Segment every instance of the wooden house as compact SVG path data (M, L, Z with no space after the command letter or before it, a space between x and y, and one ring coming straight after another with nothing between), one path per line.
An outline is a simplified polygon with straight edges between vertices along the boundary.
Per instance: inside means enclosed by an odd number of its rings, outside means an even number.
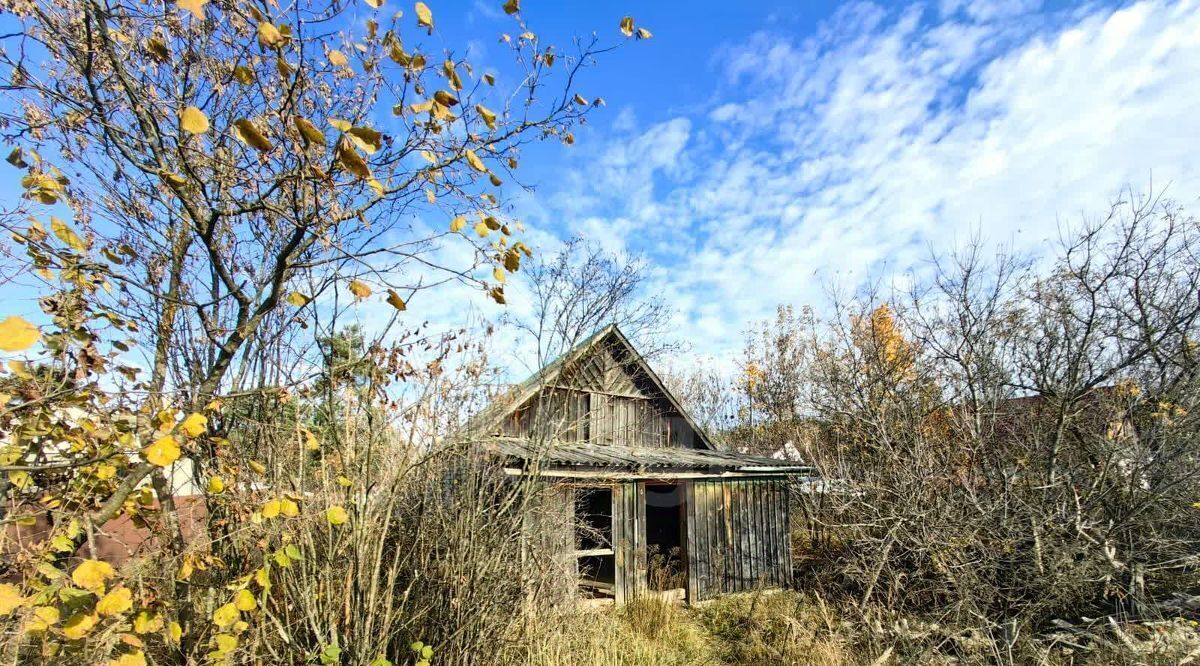
M507 475L533 476L552 485L553 505L570 520L552 523L555 534L538 542L551 545L576 574L582 595L625 601L643 594L660 593L694 602L726 593L787 586L791 583L789 487L796 479L810 480L814 472L808 464L718 450L617 327L610 325L584 341L472 418L466 434L500 460Z

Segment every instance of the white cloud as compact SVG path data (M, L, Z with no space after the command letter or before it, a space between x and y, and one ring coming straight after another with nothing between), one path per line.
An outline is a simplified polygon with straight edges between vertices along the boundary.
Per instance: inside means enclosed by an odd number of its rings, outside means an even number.
M542 203L555 218L576 220L573 229L646 252L659 264L657 289L684 310L687 336L701 353L733 353L748 322L768 316L777 303L820 303L822 286L829 279L857 280L904 271L923 261L930 246L943 249L981 229L986 239L1032 250L1057 235L1058 222L1101 211L1121 188L1172 183L1169 195L1191 201L1200 191L1200 12L1195 2L1142 2L1119 10L1091 8L1090 13L1031 14L1032 4L1021 2L946 3L936 12L915 8L891 13L871 5L847 7L805 40L763 32L716 54L724 69L708 113L673 118L638 131L631 112L602 156L571 176L562 190Z

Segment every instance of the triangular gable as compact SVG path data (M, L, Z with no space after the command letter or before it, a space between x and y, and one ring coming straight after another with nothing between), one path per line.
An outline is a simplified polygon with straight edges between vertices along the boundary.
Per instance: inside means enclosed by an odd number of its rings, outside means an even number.
M530 402L544 389L569 380L578 390L587 390L591 378L586 375L588 357L601 350L601 345L608 343L615 344L623 357L620 362L634 369L643 380L641 390L649 396L664 399L695 433L697 448L716 450L705 430L700 427L627 338L615 324L610 324L586 339L515 387L506 395L496 400L468 422L467 431L491 430ZM569 378L562 376L568 370L574 375Z

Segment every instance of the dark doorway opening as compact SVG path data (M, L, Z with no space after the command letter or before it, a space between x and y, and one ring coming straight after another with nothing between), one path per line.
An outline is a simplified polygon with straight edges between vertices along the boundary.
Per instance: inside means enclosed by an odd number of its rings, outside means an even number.
M648 589L659 591L680 590L686 587L684 494L682 486L675 484L646 484L646 535L648 567Z
M615 589L615 560L612 542L613 527L612 504L613 492L610 487L582 487L575 490L575 548L581 589L587 596L613 596Z

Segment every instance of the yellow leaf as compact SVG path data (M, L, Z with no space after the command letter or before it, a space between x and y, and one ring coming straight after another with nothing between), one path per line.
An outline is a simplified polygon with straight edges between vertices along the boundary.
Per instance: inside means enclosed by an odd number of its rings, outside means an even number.
M23 361L15 360L11 360L6 363L9 370L18 378L28 380L34 378L33 374L28 369L27 364Z
M382 144L382 133L370 128L354 126L344 131L355 145L361 149L369 155L373 154L378 151Z
M345 132L349 130L352 126L352 124L346 120L335 118L328 119L328 123L340 131Z
M502 284L506 282L506 274L502 268L497 267L493 269L493 277L498 283Z
M258 24L257 33L259 44L263 47L273 47L283 43L286 39L276 26L268 22L262 22Z
M652 33L648 30L644 28L638 28L636 32L638 39L648 39L652 37Z
M312 123L306 119L297 115L293 119L296 126L305 141L305 145L316 144L323 146L327 144L324 134Z
M11 484L13 486L22 491L32 485L32 478L27 471L8 471L8 477Z
M269 590L271 585L270 580L270 574L268 566L264 565L263 567L257 570L254 575L254 580L264 591Z
M234 131L235 137L244 143L260 151L269 151L273 145L270 142L258 129L250 120L244 118L234 121Z
M296 502L287 498L280 499L280 513L286 517L291 518L297 517L300 512L299 508Z
M79 564L72 573L71 579L77 586L94 591L102 591L106 581L115 575L115 571L109 563L100 560L88 559Z
M237 592L234 603L236 607L239 611L254 611L257 607L257 603L253 593L246 589L242 589Z
M62 633L68 638L75 640L82 638L88 634L97 622L97 616L94 614L89 614L81 612L69 618L63 626Z
M465 217L461 216L456 216L450 223L449 229L452 233L456 233L460 231L465 227L466 221Z
M439 105L446 107L452 107L458 104L459 100L454 95L447 91L443 90L437 90L433 96L433 100Z
M207 489L210 494L221 494L225 489L225 484L221 476L212 476L207 483Z
M114 589L101 598L97 604L95 610L102 616L109 617L122 614L132 608L132 591L125 587L119 587Z
M388 294L387 302L399 311L406 311L406 303L398 293L393 290L389 289Z
M2 583L0 586L0 617L6 616L10 614L16 609L24 605L25 600L22 596L18 587L9 583Z
M510 15L518 13L520 11L520 7L519 0L507 0L503 6L505 13Z
M227 653L235 650L238 644L238 640L235 636L228 634L219 634L215 636L215 640L218 650L221 652Z
M490 230L487 225L483 222L478 222L474 227L475 232L481 237L485 237L489 234Z
M627 37L632 37L634 30L634 22L632 16L626 16L621 19L619 26L621 33Z
M40 606L35 608L28 624L26 630L30 632L43 632L49 629L49 627L58 623L60 619L60 613L58 609L52 606Z
M489 129L494 131L497 127L496 122L496 114L480 104L476 104L475 109L480 115Z
M320 445L318 440L312 432L306 430L302 432L304 436L306 449L310 451L315 451L320 449Z
M573 99L576 104L582 106L586 106L590 103L585 99L580 94L576 93Z
M178 443L172 435L168 434L159 438L148 447L143 450L143 455L146 460L152 464L162 467L166 467L176 461L181 456L181 450Z
M254 81L254 73L248 68L242 65L238 65L234 67L233 73L235 80L236 80L243 85L248 85Z
M41 337L39 329L21 317L13 315L6 318L0 322L0 350L7 352L17 352L27 349L36 343Z
M287 302L292 305L298 307L302 307L310 301L310 298L298 292L291 292L287 298Z
M192 413L184 419L180 425L180 430L189 437L195 438L205 433L207 426L207 419L204 415L197 413Z
M177 622L173 621L169 623L169 630L168 628L170 639L177 644L180 640L183 634L181 625Z
M63 221L56 217L51 217L51 228L56 237L65 244L75 250L82 251L86 249L85 243L71 227Z
M371 178L370 168L362 156L358 154L351 141L344 137L338 144L337 160L340 165L352 174L364 180Z
M427 5L423 2L415 2L415 12L417 19L418 26L428 28L429 35L433 33L433 16L431 11Z
M335 505L328 508L325 513L328 522L333 525L340 525L346 523L348 520L348 515L346 511L343 507Z
M367 5L375 9L378 9L384 4L384 0L364 0Z
M144 654L141 650L131 652L122 654L121 656L108 662L108 666L146 666L147 663Z
M205 18L204 11L204 7L210 0L177 0L177 8L191 12L196 19L202 20Z
M337 483L342 487L347 488L352 485L352 481L347 477L343 475L339 475L336 479Z
M135 616L133 622L133 628L135 633L142 634L157 632L163 628L163 620L162 616L155 612L148 610L141 610Z
M372 290L368 285L358 280L352 280L349 285L349 289L357 299L364 299L372 294Z
M260 462L256 461L249 461L249 467L256 473L261 475L266 473L266 466Z
M337 67L346 67L348 64L348 60L344 53L336 49L332 49L328 55L328 59L331 64Z
M203 111L194 106L187 106L180 115L181 127L184 131L194 134L202 134L207 132L210 127L209 119Z
M194 564L190 556L185 556L177 573L176 578L178 580L188 580L194 572Z
M274 499L266 502L263 506L261 512L263 517L268 519L276 517L279 515L281 508L281 504L280 500Z
M240 613L238 608L234 604L230 603L222 606L213 612L212 618L214 623L219 627L223 628L232 625L240 619Z
M483 162L473 150L467 149L465 153L466 160L472 168L479 172L486 172L487 169Z

